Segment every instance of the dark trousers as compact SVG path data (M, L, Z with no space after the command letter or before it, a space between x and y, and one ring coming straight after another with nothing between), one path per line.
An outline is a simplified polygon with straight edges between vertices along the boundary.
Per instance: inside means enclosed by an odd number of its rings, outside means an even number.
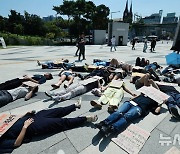
M81 55L83 56L83 59L85 59L85 46L80 46L79 49L80 47L79 58L78 60L80 61Z
M15 79L9 80L5 82L0 84L0 90L10 90L18 87L22 85L22 83L26 80L22 79L16 78Z
M85 122L87 120L86 117L67 118L61 118L69 114L74 111L75 111L76 108L75 105L69 105L71 106L64 107L54 108L56 109L43 110L39 112L33 117L34 119L34 123L33 123L28 127L28 131L32 134L38 134L36 135L51 133L59 132L74 128L79 126Z
M0 107L4 106L13 101L13 99L9 92L6 90L0 90Z

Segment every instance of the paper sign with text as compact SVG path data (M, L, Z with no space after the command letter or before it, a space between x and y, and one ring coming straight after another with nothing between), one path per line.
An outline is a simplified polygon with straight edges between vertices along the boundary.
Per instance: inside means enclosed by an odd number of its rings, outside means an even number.
M136 91L138 91L144 94L155 101L159 104L161 104L165 101L163 100L167 100L170 96L153 87L152 86L146 87L148 86L145 86L141 87L141 88Z
M123 149L130 154L138 154L141 149L150 135L150 133L137 126L133 124L130 125L130 126L126 128L126 130L121 133L116 137L118 138L112 138L111 140Z
M0 138L15 122L22 116L18 115L13 115L7 114L3 113L5 114L0 114Z

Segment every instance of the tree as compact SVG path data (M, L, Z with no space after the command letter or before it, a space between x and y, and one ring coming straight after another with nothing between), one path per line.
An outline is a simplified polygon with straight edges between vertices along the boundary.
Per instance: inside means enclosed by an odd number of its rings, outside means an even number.
M57 14L63 15L67 15L68 17L68 22L70 20L74 13L74 6L75 8L74 4L75 2L74 1L70 1L64 0L62 5L58 6L53 6L53 10L57 12Z
M25 34L30 35L34 35L45 36L46 32L45 33L45 28L44 23L40 17L36 15L32 14L31 15L27 12L25 11L24 15L25 21L24 26Z
M109 22L108 16L110 12L110 9L104 5L103 4L98 6L97 6L95 10L95 13L93 19L93 25L94 29L107 29L108 25L108 20Z
M7 16L9 16L8 21L8 31L12 33L16 33L14 31L16 25L20 24L23 25L24 21L24 17L19 13L14 10L10 10L10 12L11 14Z
M14 33L17 34L21 35L24 34L24 26L23 28L22 24L15 24L14 29Z

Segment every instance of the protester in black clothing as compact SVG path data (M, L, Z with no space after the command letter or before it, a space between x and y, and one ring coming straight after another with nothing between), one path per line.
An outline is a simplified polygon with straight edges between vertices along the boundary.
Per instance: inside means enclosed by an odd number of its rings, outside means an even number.
M30 77L26 75L25 74L23 78L17 78L10 80L9 80L5 82L0 84L0 90L10 90L18 87L22 85L23 83L23 82L27 81L31 81L35 83L42 84L46 82L46 80L50 80L54 78L53 77L51 73L46 73L43 75L38 75L40 74L34 75L31 77Z
M82 54L83 58L82 60L85 60L85 44L86 42L84 34L82 33L80 38L79 39L78 43L79 45L80 53L79 51L79 56L78 60L80 61L82 59L80 59Z
M151 52L154 51L155 51L156 41L155 39L152 39L151 44L151 50L150 48Z
M132 50L135 50L135 46L136 40L134 38L132 41Z
M137 56L135 66L141 66L141 59L142 58L138 57Z
M78 56L78 51L80 50L79 45L79 40L80 36L79 36L76 41L76 45L77 49L75 55L76 56Z
M180 120L180 114L178 112L177 106L178 107L180 108L180 95L179 91L177 91L175 87L166 85L161 85L157 84L160 90L170 96L167 101L166 104L168 108L170 114L177 119Z
M40 111L35 114L29 113L28 113L21 118L15 123L12 126L0 139L0 153L12 152L12 150L20 146L22 143L29 142L33 137L38 136L46 135L52 133L59 133L59 132L67 130L72 129L81 125L87 121L90 122L94 122L98 119L97 115L93 116L85 116L73 118L62 118L65 116L76 110L76 108L80 108L81 104L80 103L76 103L76 104L65 107L61 107L53 109L43 110Z

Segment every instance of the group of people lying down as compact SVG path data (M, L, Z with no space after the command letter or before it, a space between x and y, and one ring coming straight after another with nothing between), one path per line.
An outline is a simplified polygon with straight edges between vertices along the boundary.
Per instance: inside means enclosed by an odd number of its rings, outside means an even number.
M180 116L178 112L178 107L180 107L180 92L173 86L162 83L155 69L144 69L137 67L133 68L125 64L123 69L118 66L117 60L113 59L108 67L98 67L88 74L84 76L75 72L70 68L59 73L59 78L58 82L51 85L52 89L45 92L48 97L56 102L64 101L91 91L98 99L89 101L92 107L100 110L104 105L108 104L108 111L110 115L102 121L95 124L95 125L103 135L108 136L113 133L120 132L136 119L145 117L151 112L156 115L160 114L161 109L163 104L166 104L171 115L178 120L180 120ZM88 116L83 116L72 118L66 118L65 116L76 110L81 108L81 102L80 100L76 103L66 107L61 107L52 109L42 110L36 113L34 112L29 112L17 120L0 138L0 152L8 152L18 147L22 144L30 141L33 137L47 135L47 134L56 133L78 127L87 122L96 122L98 118L98 115ZM25 76L4 82L5 83L0 84L0 107L4 106L13 101L20 98L30 99L38 90L38 86L53 78L52 74L48 73L43 75ZM165 94L168 95L168 99L165 99L161 102L156 101L142 92L138 95L130 90L126 85L126 83L122 80L128 75L132 77L130 82L134 83L137 90L143 87L152 87ZM131 95L131 99L123 103L124 91ZM79 82L73 83L75 77L81 78ZM60 88L62 84L66 80L68 81L63 88ZM28 83L30 82L34 83L34 85ZM60 90L53 91L59 88Z

